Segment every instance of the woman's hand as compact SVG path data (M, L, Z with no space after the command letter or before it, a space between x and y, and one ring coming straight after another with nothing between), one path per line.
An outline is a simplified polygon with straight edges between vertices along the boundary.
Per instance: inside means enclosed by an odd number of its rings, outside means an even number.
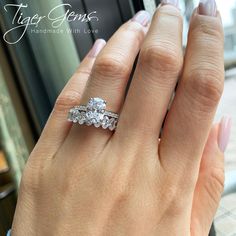
M223 39L222 23L214 2L209 0L194 11L191 21L188 43L184 59L182 51L182 16L174 1L167 1L171 4L163 4L157 9L150 26L148 13L142 11L121 27L106 44L103 40L98 40L93 48L84 60L59 97L39 141L29 159L23 175L12 232L12 236L41 235L49 236L70 235L116 235L148 236L157 235L207 235L220 199L224 181L224 173L223 154L229 134L230 120L226 119L211 129L213 118L222 93L224 80ZM108 102L108 110L119 113L120 117L115 133L93 127L73 125L67 122L67 115L70 108L76 105L86 104L91 97L101 97ZM139 59L128 94L125 100L126 88L134 62L140 50ZM160 141L159 135L173 92L180 77L178 88L163 128Z

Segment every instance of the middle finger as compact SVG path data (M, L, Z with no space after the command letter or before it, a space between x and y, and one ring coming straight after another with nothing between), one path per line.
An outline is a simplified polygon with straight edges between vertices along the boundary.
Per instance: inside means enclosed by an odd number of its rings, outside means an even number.
M129 138L139 140L137 143L142 143L145 139L149 144L151 139L154 141L155 145L172 95L179 75L181 71L183 63L182 40L182 17L180 11L176 5L162 4L157 10L153 18L150 28L141 50L138 64L131 87L124 106L118 126L116 134L117 137L121 137L121 141Z

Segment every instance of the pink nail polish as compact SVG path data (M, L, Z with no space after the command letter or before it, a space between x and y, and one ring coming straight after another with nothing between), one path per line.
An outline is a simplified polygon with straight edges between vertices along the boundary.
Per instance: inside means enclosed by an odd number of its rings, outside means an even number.
M223 117L220 123L218 139L218 143L219 147L222 152L225 152L228 145L229 140L232 126L232 118L227 116L225 117Z
M171 5L172 5L178 8L179 6L179 0L163 0L160 2L164 5L168 4Z
M100 52L106 44L106 41L102 39L97 39L94 44L92 48L88 54L88 57L97 57Z
M198 8L198 12L200 15L215 16L217 15L217 6L215 0L200 0Z
M145 27L147 26L151 19L151 18L150 14L146 11L142 10L143 11L140 11L134 15L134 16L131 20L136 22L140 24Z

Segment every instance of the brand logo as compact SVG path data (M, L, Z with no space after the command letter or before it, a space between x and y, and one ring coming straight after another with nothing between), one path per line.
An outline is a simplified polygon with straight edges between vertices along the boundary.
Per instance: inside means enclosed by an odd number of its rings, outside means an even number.
M28 4L20 4L5 4L4 9L8 14L10 8L14 8L15 12L12 18L11 23L13 27L9 29L4 33L3 38L6 43L11 44L15 44L19 42L23 38L30 26L37 29L42 21L49 21L53 30L57 30L66 22L71 22L75 21L84 22L99 21L99 19L96 15L98 12L94 11L87 14L78 14L72 11L72 5L67 3L58 5L49 11L47 15L43 15L36 14L32 16L25 16L21 10L28 8ZM19 29L22 30L18 38L12 41L9 36L10 33L15 31ZM61 14L62 10L63 8L63 14ZM67 10L64 10L66 6ZM31 32L36 32L35 30ZM67 32L72 32L71 30Z

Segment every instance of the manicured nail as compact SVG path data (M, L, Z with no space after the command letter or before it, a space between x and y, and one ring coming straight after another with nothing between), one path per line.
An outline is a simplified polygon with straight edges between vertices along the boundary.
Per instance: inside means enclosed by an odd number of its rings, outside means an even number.
M97 39L94 44L92 48L88 54L88 57L97 57L100 52L106 44L106 41L102 39Z
M167 4L172 5L178 7L179 5L179 0L162 0L161 3L162 5L166 5Z
M222 152L225 152L228 145L231 131L232 125L232 118L227 116L225 117L223 117L220 123L218 139L218 143L219 147Z
M217 8L215 0L200 0L198 8L198 12L200 15L215 16L217 15Z
M145 27L146 26L147 26L151 19L151 17L149 13L149 12L143 10L141 11L140 11L134 15L134 18L133 16L132 21L134 21L140 24Z

